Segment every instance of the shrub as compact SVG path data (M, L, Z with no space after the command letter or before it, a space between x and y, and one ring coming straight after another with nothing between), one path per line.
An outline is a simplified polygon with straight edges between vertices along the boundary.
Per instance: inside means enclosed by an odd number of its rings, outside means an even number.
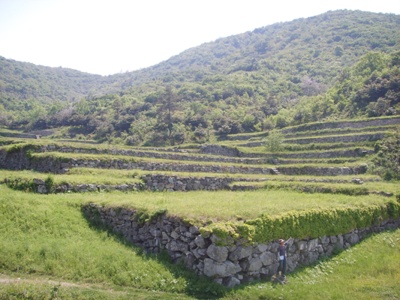
M54 180L53 176L49 175L45 180L45 184L47 191L47 193L52 193L54 190Z
M20 178L11 178L9 179L5 179L4 181L6 185L10 188L15 190L26 191L33 191L35 190L33 181Z
M144 209L139 209L141 210L137 210L133 217L133 220L136 221L140 224L142 224L153 221L154 220L161 216L166 214L167 210L165 209L160 209L150 213L148 210Z
M277 131L274 130L269 133L269 135L264 140L265 146L268 152L276 153L282 150L283 146L282 146L284 138L283 134Z

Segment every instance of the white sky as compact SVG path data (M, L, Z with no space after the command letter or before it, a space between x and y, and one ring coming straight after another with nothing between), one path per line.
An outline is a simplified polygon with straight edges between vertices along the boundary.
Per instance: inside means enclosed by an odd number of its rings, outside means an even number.
M321 14L330 10L345 9L400 14L400 0L392 0L235 0L0 0L0 56L45 66L70 68L95 74L106 75L135 70L157 64L189 48L224 37L249 31L275 23Z

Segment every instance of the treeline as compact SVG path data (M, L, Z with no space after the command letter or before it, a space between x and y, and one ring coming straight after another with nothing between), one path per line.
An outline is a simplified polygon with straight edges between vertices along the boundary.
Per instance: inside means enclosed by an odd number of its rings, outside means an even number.
M58 127L69 127L65 134L71 137L92 138L101 141L131 145L173 145L192 142L202 143L210 140L216 135L224 135L234 133L260 131L317 121L354 117L364 117L394 115L400 113L400 52L388 54L374 52L366 55L354 66L345 71L339 81L323 95L302 97L295 106L283 109L278 102L271 99L261 98L250 85L232 86L230 97L223 97L227 90L223 88L217 89L218 84L211 91L192 83L179 86L165 85L156 85L142 96L134 93L115 94L83 99L72 105L58 110L53 102L53 110L37 116L24 126L33 129L42 129ZM201 102L194 99L201 98Z
M315 17L276 24L219 40L190 49L156 66L134 72L103 77L60 68L47 68L0 59L0 125L28 130L64 127L63 135L131 145L174 145L186 142L204 142L218 135L259 131L333 118L360 116L378 116L398 113L398 54L385 54L400 50L398 35L400 28L400 16L352 11L334 11Z
M275 125L281 128L290 125L299 125L305 123L324 120L360 117L373 117L395 115L400 114L400 53L399 51L389 55L377 52L371 52L361 58L353 67L343 70L334 86L327 91L324 95L320 95L301 98L298 104L294 108L281 110L274 116L271 119L275 121Z

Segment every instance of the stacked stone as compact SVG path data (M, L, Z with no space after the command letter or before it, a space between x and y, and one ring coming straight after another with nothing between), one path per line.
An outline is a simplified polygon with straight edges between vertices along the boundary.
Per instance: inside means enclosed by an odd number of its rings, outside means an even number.
M146 186L149 190L158 191L181 191L204 190L209 190L213 191L218 190L229 189L229 185L233 180L232 178L210 177L181 177L177 176L155 175L149 174L141 177L144 182Z
M214 173L249 174L274 174L273 168L259 167L240 165L216 165L194 164L170 163L143 161L131 161L117 158L108 160L92 159L70 159L62 161L51 156L37 157L35 159L29 160L23 151L11 153L8 153L4 150L0 150L0 168L16 170L31 169L42 172L59 173L65 173L71 168L87 167L91 168L114 169L122 169L131 170L135 169L151 171L195 172ZM315 167L311 166L295 167L288 167L280 166L279 173L286 175L304 175L327 176L349 175L364 174L367 170L367 165L363 165L356 167ZM48 149L53 149L55 145L50 145Z
M189 224L177 218L168 217L163 215L145 223L141 223L135 220L136 210L105 208L92 204L82 208L89 219L96 219L116 232L121 234L129 241L144 248L148 252L157 253L165 249L175 262L184 262L187 267L193 270L199 275L204 275L212 278L217 282L229 287L270 276L276 272L277 266L277 255L278 241L271 241L250 245L241 240L228 240L228 246L221 246L221 241L216 235L201 235L198 227ZM325 256L329 256L336 250L346 249L357 243L372 232L379 232L384 230L398 228L400 224L400 218L396 220L387 220L373 227L334 236L327 236L311 239L292 239L288 246L288 253L287 268L289 272L300 266L308 265Z

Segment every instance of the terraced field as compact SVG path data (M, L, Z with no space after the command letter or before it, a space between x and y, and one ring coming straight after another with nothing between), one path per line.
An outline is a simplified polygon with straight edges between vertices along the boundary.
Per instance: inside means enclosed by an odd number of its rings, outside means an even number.
M197 177L229 178L228 184L212 189L255 189L268 187L279 188L302 188L306 190L315 189L317 183L333 191L336 186L348 185L346 190L358 190L362 187L367 187L368 192L386 192L393 195L394 190L388 186L385 191L384 185L376 185L380 190L374 189L370 183L381 182L380 178L370 174L370 160L374 153L374 144L399 125L400 118L387 118L358 121L314 124L300 126L283 130L284 138L282 152L269 154L264 146L265 133L226 136L225 140L212 144L187 148L183 146L175 148L131 148L70 142L63 142L47 139L34 140L2 137L1 142L8 149L25 147L33 159L24 161L14 155L3 156L0 167L15 170L26 169L57 174L64 173L63 177L55 176L56 181L68 181L68 174L76 178L70 180L76 183L77 172L93 174L93 182L88 182L88 177L81 183L97 185L103 182L96 182L96 170L102 174L103 181L107 174L104 170L112 169L115 174L117 169L125 172L126 176L118 176L121 184L140 182L140 177L146 174L156 174L168 176L176 176L184 178ZM194 189L182 183L179 187L149 187L155 190L187 190ZM118 180L112 180L113 184L118 184ZM202 185L199 189L210 189Z
M218 141L204 145L183 145L172 148L152 148L99 145L83 141L61 141L47 137L32 139L8 131L0 140L0 181L12 189L45 194L57 193L67 203L71 193L85 193L72 201L81 203L85 218L97 226L108 226L128 240L150 252L166 249L174 262L182 261L197 274L213 278L216 282L231 287L270 276L276 266L274 260L274 241L280 237L294 237L288 269L292 271L299 266L313 263L322 256L331 255L336 244L342 250L355 244L370 233L398 226L400 211L397 198L400 193L398 182L385 181L374 173L375 144L400 126L400 117L356 121L309 124L282 130L281 151L269 152L264 145L267 133L225 136Z

